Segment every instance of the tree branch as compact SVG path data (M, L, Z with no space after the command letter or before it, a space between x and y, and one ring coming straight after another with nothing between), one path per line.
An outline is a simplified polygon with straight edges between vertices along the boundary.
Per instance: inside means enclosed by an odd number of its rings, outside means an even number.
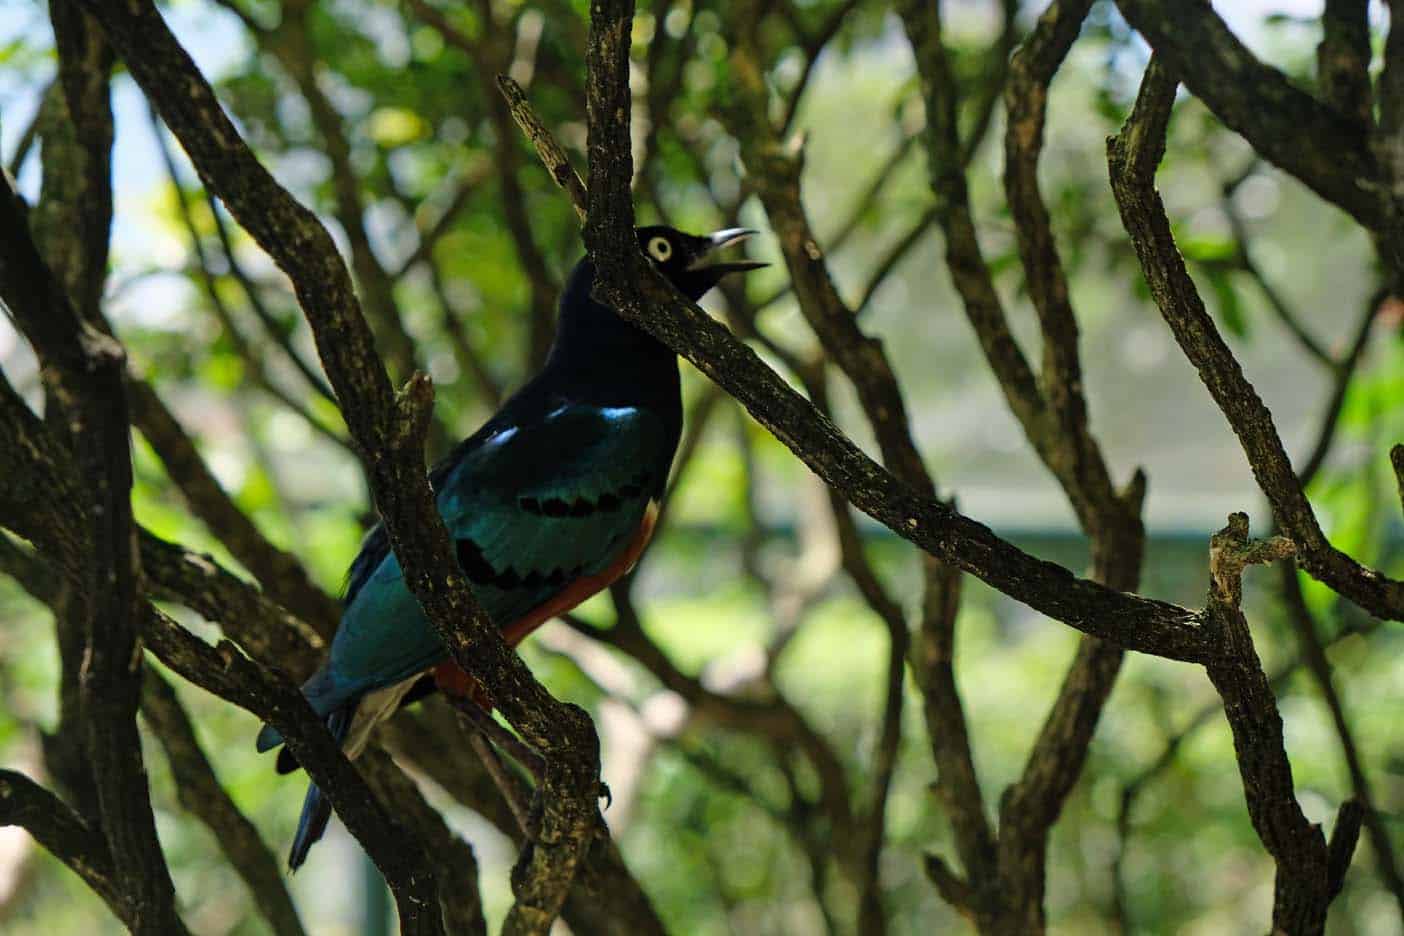
M513 52L509 37L495 21L492 0L475 0L473 8L479 23L478 39L474 41L455 29L446 16L422 0L409 0L409 6L416 16L431 24L452 45L464 52L476 73L493 127L494 162L499 180L503 217L514 244L519 264L530 297L525 362L528 370L536 370L545 359L555 325L555 281L533 234L525 193L518 178L521 161L516 136L512 131L513 113L509 100L494 93L494 82L501 88L502 74L510 69Z
M1253 827L1277 866L1272 926L1289 936L1322 932L1327 909L1354 848L1355 835L1349 833L1350 814L1344 811L1338 823L1348 830L1339 847L1345 857L1329 852L1320 827L1309 823L1296 800L1290 763L1286 754L1281 720L1270 686L1254 648L1248 626L1240 609L1242 571L1247 565L1267 563L1292 555L1292 542L1280 537L1260 543L1247 540L1248 516L1238 512L1230 517L1228 526L1211 539L1209 613L1219 651L1205 663L1209 678L1224 700L1224 710L1233 735L1235 751ZM1355 834L1359 829L1358 815L1353 820Z
M266 665L277 665L300 679L310 675L325 647L321 635L309 625L222 567L211 556L199 554L160 539L143 529L138 532L143 569L152 598L179 603L220 626L224 633L250 655Z
M206 189L205 198L229 274L241 288L252 312L259 321L267 337L279 348L314 391L326 401L336 404L337 398L317 368L294 347L290 331L282 326L262 298L259 285L245 269L238 257L224 214L216 197ZM337 433L331 437L339 446L348 447L349 443ZM318 423L317 426L324 436L331 432Z
M1327 911L1353 847L1360 820L1343 806L1339 847L1329 851L1319 828L1308 823L1296 799L1276 703L1241 610L1241 573L1247 565L1279 560L1302 549L1281 536L1261 543L1248 541L1248 517L1238 512L1210 542L1210 583L1206 628L1215 649L1204 661L1210 680L1223 699L1253 827L1277 866L1273 919L1274 930L1289 934L1322 932ZM1216 352L1223 344L1199 301L1172 240L1167 219L1153 185L1155 168L1164 150L1165 134L1177 83L1156 56L1148 68L1133 112L1120 134L1107 142L1114 194L1162 312L1232 423L1234 407L1265 410L1224 346L1212 370L1195 353L1206 346ZM1217 381L1236 382L1230 391Z
M394 394L343 265L325 228L270 177L248 149L220 107L214 93L148 0L124 0L114 3L86 0L135 78L189 154L202 179L291 278L367 470L378 507L406 579L455 663L481 681L517 732L544 755L549 768L538 792L542 815L540 840L524 852L513 880L517 898L506 924L507 932L545 933L558 913L578 861L597 825L598 743L587 715L577 707L558 703L540 686L477 604L455 559L424 474L423 443L433 397L430 382L419 375Z
M1367 127L1372 121L1372 92L1369 71L1371 52L1368 13L1368 0L1327 0L1321 19L1323 37L1317 48L1317 77L1326 101L1343 115Z
M304 933L276 860L252 824L239 810L216 776L196 738L193 726L170 685L149 667L145 672L141 705L143 717L160 742L170 764L177 796L182 806L205 825L250 891L255 905L277 936L300 936Z
M257 715L276 728L299 763L333 803L339 816L378 866L396 898L403 932L421 936L438 936L444 933L435 883L424 848L408 834L373 795L301 694L284 676L242 655L229 641L212 648L148 605L144 611L144 632L150 651L185 679Z
M414 339L407 331L394 296L394 283L371 246L365 223L365 207L361 196L359 179L352 164L350 144L339 114L317 79L318 54L313 45L307 19L309 3L290 3L283 5L283 15L276 30L253 33L261 48L275 58L295 83L308 108L330 164L335 204L335 217L346 235L351 252L352 262L368 319L375 327L378 341L385 347L391 371L403 380L414 371L416 362Z
M1132 590L1138 586L1145 539L1140 513L1146 485L1144 474L1136 471L1126 491L1117 491L1098 443L1091 433L1081 373L1078 328L1065 271L1037 178L1050 82L1071 49L1091 6L1086 0L1052 3L1011 59L1005 92L1006 128L1004 184L1029 293L1038 316L1044 349L1039 382L1041 414L1029 439L1064 490L1091 544L1094 579L1117 589ZM1096 727L1124 660L1119 647L1084 638L1040 730L1018 781L1004 792L1000 808L998 898L984 912L995 911L995 930L1040 932L1045 928L1044 909L1045 867L1049 835L1084 766Z
M1243 182L1252 177L1258 162L1255 158L1245 171L1237 174L1223 185L1222 209L1236 244L1235 256L1231 262L1252 278L1266 300L1270 309L1307 355L1327 369L1334 369L1337 363L1330 352L1308 330L1254 260L1246 224L1237 206L1234 196Z
M939 220L945 235L945 260L958 296L1008 405L1041 458L1051 466L1049 423L1045 404L1032 368L1011 333L1002 303L982 253L971 212L963 151L958 128L959 92L944 43L939 5L909 2L899 8L917 61L927 118L923 137L927 153L928 171Z
M115 915L130 925L132 920L118 875L112 864L111 856L100 834L93 831L71 807L24 775L12 770L0 769L0 826L18 826L24 828L40 845L82 878L87 885L107 903ZM171 932L184 933L181 928Z
M609 629L593 628L574 616L564 618L575 629L630 656L652 674L665 687L681 696L699 716L723 726L795 746L809 759L818 778L822 806L835 829L849 829L852 825L848 787L841 762L826 741L788 701L778 695L762 701L731 697L714 692L680 670L646 634L626 592L617 586L610 591L617 611L615 625Z
M1121 647L1179 660L1195 660L1203 651L1199 613L1173 605L1124 593L1078 578L1065 568L1034 558L943 503L918 495L876 464L730 332L643 269L632 279L606 262L596 287L615 308L686 358L741 403L756 420L828 484L837 489L851 504L935 557L975 575L993 587L1078 630L1100 636ZM633 264L636 249L631 242L613 263Z
M45 265L29 235L23 205L7 183L0 192L0 296L41 359L48 392L62 410L66 441L73 453L77 477L85 482L76 505L82 514L80 586L74 592L82 642L79 699L85 745L104 836L126 907L125 922L135 933L182 932L170 876L156 834L135 719L141 677L137 588L141 570L134 546L130 498L132 479L122 345L95 324L104 276L111 211L109 167L112 126L108 90L112 55L93 24L73 2L56 2L51 8L64 92L82 160L86 201L75 207L77 224L86 237L72 241L80 251L61 260L61 276L77 297L74 305Z
M1353 800L1358 806L1375 855L1379 876L1404 914L1404 879L1401 875L1391 838L1365 772L1357 743L1345 711L1344 704L1336 688L1330 663L1314 617L1306 603L1296 569L1284 561L1279 566L1288 619L1296 633L1299 652L1319 690L1330 714L1352 786ZM1348 852L1344 859L1348 865L1350 857Z
M186 231L199 268L199 277L207 298L217 318L254 379L269 395L296 414L320 434L343 447L347 444L345 439L315 416L303 403L281 388L272 380L260 354L250 347L220 291L203 241L197 228L158 114L148 107L153 136L168 178L174 190L177 212ZM269 327L271 318L234 256L223 221L214 202L210 201L209 206L231 275L243 288L265 329L276 339L277 329ZM330 391L288 343L280 341L280 346L313 387L330 399Z
M449 828L441 815L426 802L419 790L391 758L378 748L373 747L362 754L356 763L365 780L383 801L394 804L396 818L410 829L426 847L426 855L435 875L445 932L451 936L486 936L486 922L484 918L479 885L479 867L472 847Z
M1282 72L1259 61L1228 28L1206 0L1116 0L1127 21L1145 37L1170 72L1179 76L1224 124L1242 135L1262 156L1300 180L1323 198L1346 211L1367 228L1378 229L1386 218L1380 197L1381 174L1366 136L1366 127L1355 115L1333 109L1293 86Z
M1151 293L1180 345L1238 437L1258 483L1271 504L1278 522L1298 546L1298 561L1306 571L1373 614L1393 619L1404 617L1404 584L1365 567L1332 546L1327 540L1287 456L1269 413L1206 311L1175 244L1162 203L1154 189L1154 172L1164 148L1164 133L1177 84L1165 63L1154 57L1148 70L1136 108L1121 134L1107 142L1113 189L1121 215L1144 271Z
M530 141L552 178L567 194L581 221L586 219L587 195L584 184L570 162L569 158L551 133L536 115L519 84L509 76L499 74L496 80L499 89L508 101L512 117Z

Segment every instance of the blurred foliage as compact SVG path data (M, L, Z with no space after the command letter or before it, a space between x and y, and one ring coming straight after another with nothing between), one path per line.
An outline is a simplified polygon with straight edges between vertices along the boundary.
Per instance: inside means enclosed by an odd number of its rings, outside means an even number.
M511 389L526 369L529 289L504 209L490 94L472 60L396 1L327 0L307 10L318 83L342 118L373 244L386 268L395 272L458 196L463 199L429 255L397 281L395 295L422 365L434 376L445 437L466 435L491 410L461 355L463 341L494 383ZM286 283L230 221L236 256L279 328L266 332L219 250L214 216L183 160L177 190L162 173L141 99L125 75L117 83L119 198L109 312L137 363L194 434L216 475L271 538L301 556L322 586L338 590L369 510L353 456L257 385L230 332L214 318L175 200L184 197L226 303L272 381L336 434L340 418L291 365L279 342L316 359ZM1202 602L1207 534L1224 504L1265 515L1233 441L1151 309L1107 187L1101 142L1124 118L1145 54L1107 4L1100 4L1054 89L1042 179L1079 308L1095 426L1121 476L1144 464L1154 493L1145 592L1193 605ZM607 782L621 795L607 813L631 867L677 934L820 932L810 861L783 821L795 789L814 790L806 765L754 738L699 724L660 742L649 738L674 701L629 659L598 649L583 660L553 636L553 624L522 651L555 694L587 706L600 722ZM673 496L667 527L643 565L638 592L646 630L682 669L720 687L743 685L775 634L770 582L793 573L811 480L780 446L721 402ZM806 205L821 236L857 225L831 263L845 296L858 296L874 264L931 203L919 147L910 148L874 199L855 204L872 175L921 120L908 48L882 4L858 4L811 73L792 24L811 35L838 4L808 0L769 20L762 36L776 117L807 78L793 127L806 133ZM892 351L925 452L947 490L1027 548L1080 569L1087 560L1067 509L1017 434L950 295L936 234L926 234L878 291L866 318ZM1271 898L1271 865L1248 824L1227 729L1214 716L1142 792L1129 819L1122 872L1132 931L1207 934L1260 929ZM728 98L726 5L694 1L642 8L635 27L640 217L703 230L734 221L765 228L718 112ZM1252 155L1192 100L1180 106L1160 180L1184 252L1213 311L1275 410L1294 454L1309 444L1326 390L1242 270L1220 190ZM1052 838L1048 907L1055 932L1102 932L1113 908L1122 790L1215 695L1198 669L1133 656L1106 712L1088 764ZM1075 645L1075 635L970 582L959 625L958 671L988 806L1016 775ZM183 0L166 11L260 155L281 180L328 217L335 213L333 169L297 84L226 6L267 27L279 22L276 2ZM1366 242L1343 218L1269 168L1258 165L1236 194L1260 267L1325 346L1338 349L1374 281ZM1368 564L1400 572L1398 502L1382 452L1404 436L1404 354L1398 316L1384 319L1346 400L1336 452L1310 493L1335 543ZM776 663L775 681L836 748L861 796L877 730L887 638L847 581L835 577ZM514 74L583 169L583 0L510 1L438 7L467 39L507 41ZM881 877L894 934L932 933L963 925L923 877L923 853L950 853L948 827L928 789L933 773L919 701L911 685ZM1333 645L1330 652L1391 832L1403 843L1404 753L1397 724L1404 636L1389 626ZM54 725L57 658L46 610L0 579L0 763L38 770L38 732ZM194 932L244 935L267 931L206 831L179 809L159 747L146 752L163 840ZM78 880L11 830L0 833L0 929L15 936L115 932L117 924ZM277 851L292 837L303 779L278 777L253 750L254 718L180 687L220 778ZM1325 821L1350 790L1328 716L1308 679L1297 674L1280 689L1291 754L1307 815ZM354 843L335 835L291 885L311 933L358 933L361 879ZM0 12L5 144L12 148L55 67L41 14ZM530 232L555 285L581 253L574 212L515 137ZM1006 296L1019 296L1021 273L1000 188L999 117L972 165L972 190L985 247ZM135 444L137 517L156 533L234 561L188 512L146 443ZM1329 930L1340 935L1402 932L1364 841ZM973 86L999 22L993 2L947 3L958 74ZM495 831L460 809L451 813L479 851L490 921L506 910L511 848ZM1250 575L1254 629L1269 672L1296 654L1266 573ZM1274 61L1309 79L1315 20L1275 18L1254 35ZM882 570L912 602L917 576L911 550L865 527ZM788 297L761 315L762 329L787 348L812 342ZM841 933L851 927L856 896L833 868L820 868ZM7 331L0 349L10 379L34 394L33 362ZM1328 636L1352 619L1328 591L1305 584ZM785 285L778 265L749 283L755 300ZM667 99L641 79L658 42L669 43L656 79ZM840 417L860 441L867 432L841 388ZM607 626L611 607L597 598L581 616ZM685 367L686 398L700 399L706 382ZM741 559L750 542L765 576L750 575ZM1027 339L1032 315L1019 302L1015 324ZM19 178L32 193L38 176L31 158ZM979 507L1000 499L1014 506L990 518Z

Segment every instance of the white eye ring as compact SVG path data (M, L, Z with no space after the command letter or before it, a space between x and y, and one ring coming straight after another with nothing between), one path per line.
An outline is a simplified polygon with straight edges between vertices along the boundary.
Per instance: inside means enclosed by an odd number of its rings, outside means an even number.
M673 249L671 243L664 237L658 236L651 239L647 246L649 254L657 261L664 262L668 260L672 254Z

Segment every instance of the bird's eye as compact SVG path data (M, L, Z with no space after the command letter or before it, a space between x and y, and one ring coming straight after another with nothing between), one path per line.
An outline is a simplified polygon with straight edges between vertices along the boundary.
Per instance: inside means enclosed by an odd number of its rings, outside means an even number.
M656 261L665 262L670 258L673 249L671 244L666 238L659 236L651 239L647 246L648 252Z

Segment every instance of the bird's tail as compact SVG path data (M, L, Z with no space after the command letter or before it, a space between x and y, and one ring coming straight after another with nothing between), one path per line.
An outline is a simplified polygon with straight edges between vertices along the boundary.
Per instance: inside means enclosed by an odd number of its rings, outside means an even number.
M307 790L299 823L289 854L289 869L295 872L304 862L310 849L323 835L332 811L331 804L316 784L311 782ZM357 703L354 701L348 705L338 709L329 716L327 724L329 730L339 745L345 740L354 715Z
M331 805L315 783L309 785L305 799L297 831L290 850L288 861L290 870L295 871L303 864L312 845L322 837L328 823L332 810Z

